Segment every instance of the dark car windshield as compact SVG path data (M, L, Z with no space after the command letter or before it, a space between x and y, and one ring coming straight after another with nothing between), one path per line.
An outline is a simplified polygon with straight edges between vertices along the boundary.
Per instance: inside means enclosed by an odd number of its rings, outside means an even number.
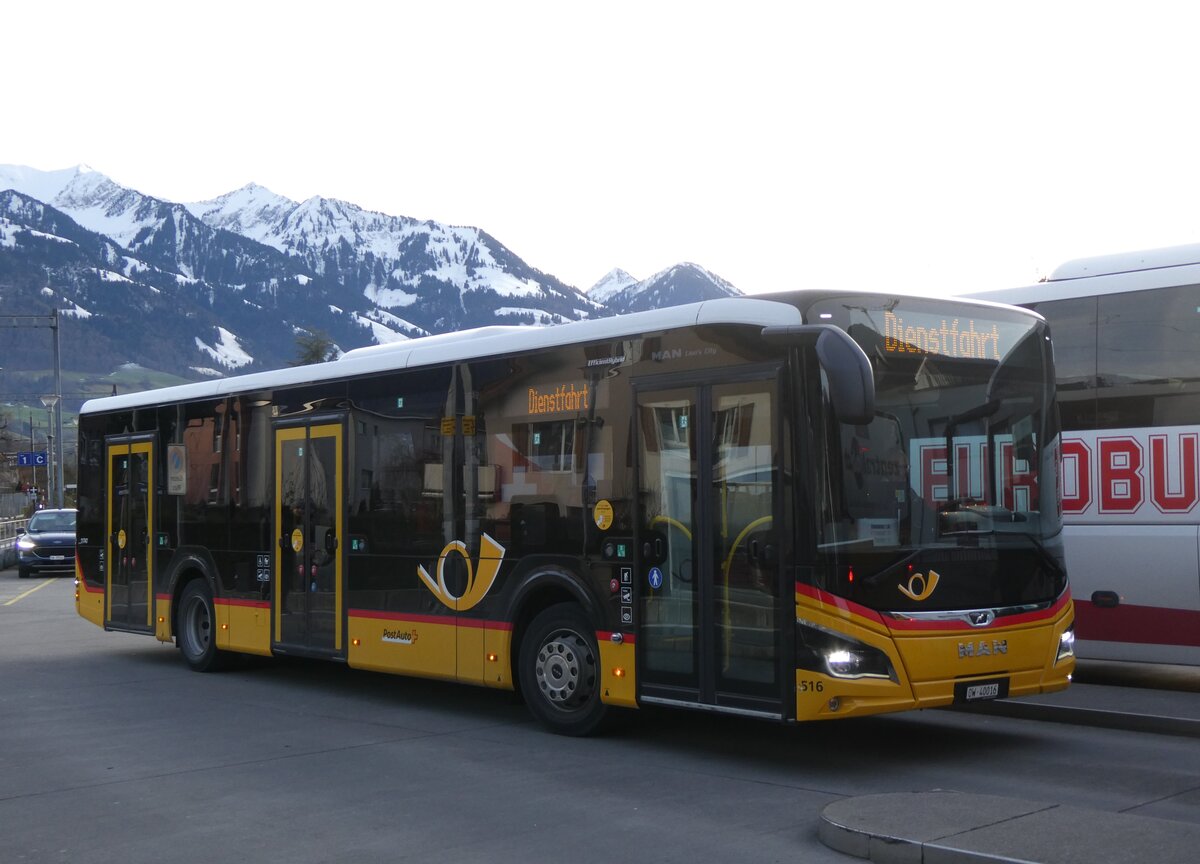
M76 514L72 512L40 512L33 516L29 524L29 531L46 533L53 532L75 532Z

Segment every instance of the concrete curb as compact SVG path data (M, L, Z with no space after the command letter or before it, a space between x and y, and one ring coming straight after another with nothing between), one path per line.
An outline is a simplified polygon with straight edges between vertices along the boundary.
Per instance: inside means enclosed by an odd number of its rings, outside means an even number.
M1108 864L1194 864L1200 843L1200 825L1175 821L994 796L942 791L907 793L889 793L851 798L832 803L823 810L818 834L828 848L880 864L974 864L978 862L1010 862L1024 864L1079 864L1104 861Z
M1030 701L1008 700L998 700L951 710L1049 722L1067 723L1073 725L1200 738L1200 719L1142 714L1070 706L1050 705Z

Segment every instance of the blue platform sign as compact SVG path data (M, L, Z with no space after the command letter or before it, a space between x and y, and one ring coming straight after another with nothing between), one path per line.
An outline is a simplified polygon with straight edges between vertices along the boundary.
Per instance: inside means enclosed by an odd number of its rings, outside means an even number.
M18 467L42 467L48 465L47 455L46 451L27 452L18 452L17 457L17 463Z

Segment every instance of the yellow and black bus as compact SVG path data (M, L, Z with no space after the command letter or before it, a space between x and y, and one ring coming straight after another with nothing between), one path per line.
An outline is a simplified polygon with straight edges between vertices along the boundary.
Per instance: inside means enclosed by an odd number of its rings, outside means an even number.
M1066 687L1073 668L1073 611L1062 557L1058 423L1052 355L1044 320L1027 310L975 301L799 290L539 328L492 327L349 351L336 361L88 401L79 416L78 614L107 630L145 633L176 644L189 667L209 672L234 653L326 658L354 667L518 690L536 717L556 733L589 734L617 707L661 704L792 722L853 716L1052 691Z

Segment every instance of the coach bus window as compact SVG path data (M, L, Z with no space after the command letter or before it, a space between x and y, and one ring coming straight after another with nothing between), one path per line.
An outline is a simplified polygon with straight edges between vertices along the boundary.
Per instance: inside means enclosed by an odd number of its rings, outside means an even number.
M1097 373L1097 297L1086 297L1030 304L1030 308L1044 316L1049 324L1054 347L1054 359L1058 390L1057 395L1063 426L1068 429L1094 429L1096 421L1096 401L1094 391Z
M1145 291L1099 296L1098 371L1098 428L1108 429L1193 424L1200 420L1200 287L1194 285L1158 289L1150 299Z

